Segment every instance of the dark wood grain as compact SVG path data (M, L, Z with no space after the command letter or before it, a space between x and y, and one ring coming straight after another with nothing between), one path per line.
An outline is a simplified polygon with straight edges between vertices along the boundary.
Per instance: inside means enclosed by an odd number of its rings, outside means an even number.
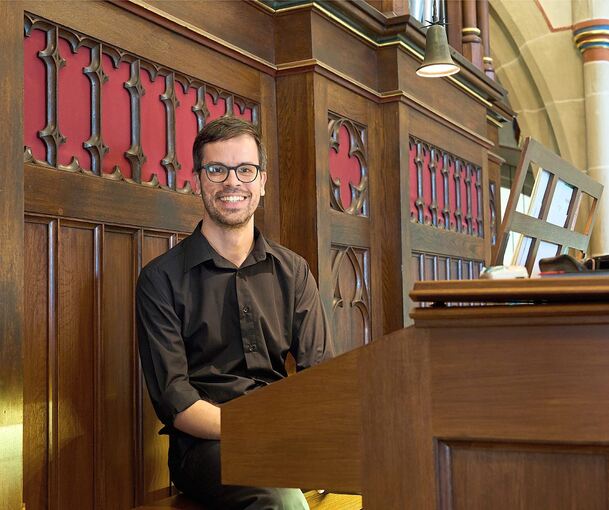
M155 189L84 175L63 172L35 165L25 164L24 168L25 180L25 207L28 212L109 223L155 228L162 224L166 230L179 231L191 231L200 219L203 206L200 197L192 195L180 195L173 192Z
M356 35L348 23L337 22L316 4L272 13L255 2L212 2L203 10L197 2L158 1L151 4L162 11L155 14L144 6L120 2L89 2L84 10L64 2L26 1L28 11L149 60L260 103L260 121L269 152L269 178L264 205L256 213L256 223L267 234L305 257L317 279L325 308L331 312L333 300L332 251L351 249L357 261L339 268L341 281L355 284L356 269L368 276L369 327L372 339L408 324L409 291L417 269L410 264L418 240L430 238L424 231L412 234L409 216L408 135L415 135L490 171L485 165L495 140L486 120L488 103L473 97L449 80L423 81L413 75L419 61L399 46L381 47ZM34 501L46 510L45 490L53 508L128 508L170 496L166 438L156 435L160 426L149 401L137 358L133 320L134 283L141 266L190 232L201 216L201 198L22 163L21 120L23 9L15 2L3 2L0 11L8 24L0 37L7 51L0 58L5 100L0 107L10 121L1 129L3 186L0 192L0 246L3 302L0 331L10 340L1 344L3 374L8 374L11 414L20 418L22 389L27 400L25 438L33 438L24 458L28 509ZM396 448L383 457L358 443L342 458L336 452L355 436L336 435L316 452L345 467L335 473L343 490L352 490L358 464L365 453L387 466L367 474L372 503L390 492L394 498L386 508L404 508L398 498L407 494L422 509L430 502L424 480L428 473L432 441L421 436L429 416L416 407L425 404L424 389L411 393L417 379L427 384L426 368L408 363L427 358L420 344L395 345L394 359L375 354L376 372L351 367L350 379L328 368L324 381L310 383L312 409L319 405L318 395L334 395L331 403L325 402L324 417L339 409L342 423L364 411L371 436L378 440L402 430ZM328 120L331 113L366 127L370 216L358 218L329 211ZM405 19L392 21L363 2L330 7L374 38L400 32L419 45L423 34ZM26 376L27 388L22 388L15 360L20 360L24 262L39 270L25 276L28 309L45 287L46 305L32 314L25 339L47 337L48 346L28 343ZM8 477L0 476L0 496L19 510L21 493L20 440L9 450L3 443L1 460L12 458ZM400 396L419 421L411 423L401 409L381 410L382 398L363 409L348 407L350 392L359 390L392 398ZM356 311L341 322L343 346L350 349L362 345L366 334ZM484 97L500 102L500 88L465 69L464 80L476 84ZM383 378L369 378L409 365L399 390L387 388ZM427 244L443 253L464 250L450 235ZM407 483L393 475L400 456L415 459ZM24 203L28 215L27 258L21 244ZM295 483L294 471L301 465L294 459L283 472ZM293 395L286 393L287 409L301 416ZM342 391L326 389L333 377L342 378ZM45 380L36 369L45 362L50 375ZM409 436L420 438L418 446L401 442ZM465 251L487 254L489 248L469 247ZM422 254L420 260L429 267L433 259ZM312 471L305 480L313 482L320 473ZM395 0L393 5L406 10L406 2ZM412 492L419 481L423 488L419 495ZM284 444L273 451L284 457ZM383 10L390 1L375 2ZM353 422L344 425L356 435ZM39 434L47 426L48 438Z
M0 104L0 116L3 120L0 131L0 233L0 323L0 366L2 373L2 386L0 397L3 410L0 414L0 429L4 431L0 447L0 462L3 472L0 478L0 500L7 509L20 509L22 504L23 482L23 392L24 388L22 363L23 355L24 319L24 261L23 174L17 170L23 153L22 91L23 87L23 7L21 2L0 2L0 9Z
M609 348L606 342L606 325L573 325L551 326L552 318L548 317L545 326L520 326L511 328L485 327L483 319L477 322L483 327L473 328L430 329L431 355L435 360L432 371L433 389L434 434L439 437L453 437L497 440L504 438L513 441L533 441L604 444L609 438L609 433L604 425L608 411L609 380L603 368L609 357Z
M24 338L24 408L28 409L24 426L24 480L23 499L29 509L36 510L46 509L48 505L49 475L48 465L49 461L48 410L49 385L48 381L49 365L49 340L48 333L49 305L48 292L49 286L48 261L49 231L47 221L36 218L27 218L25 225L25 275L25 308L28 312L29 320L25 323Z
M539 446L500 444L474 444L458 442L446 445L451 451L451 488L452 504L441 508L459 510L481 510L492 508L559 510L583 509L599 510L607 508L607 487L606 483L608 452L583 448L579 451L569 451L553 445Z
M97 337L95 333L94 280L94 242L92 226L84 224L62 224L59 230L58 285L58 300L57 385L58 401L53 403L53 412L57 414L58 421L57 434L57 468L58 490L56 503L59 507L72 508L94 508L94 476L95 400L94 383L95 379L94 354Z
M371 192L371 217L374 227L372 231L375 246L380 249L379 255L382 287L381 294L383 302L383 335L404 327L404 307L409 308L406 290L410 288L408 281L411 271L401 271L403 258L408 256L410 251L410 238L407 232L409 222L409 179L400 177L407 174L408 165L407 152L400 150L401 140L405 139L407 131L407 107L398 101L381 105L380 137L376 142L381 149L380 156L382 170L372 183ZM400 273L402 278L395 278Z
M258 102L260 98L258 81L259 71L228 57L215 50L193 42L173 30L162 27L109 2L89 2L86 6L86 16L81 9L75 9L69 3L61 2L28 1L22 2L26 10L100 40L124 49L168 68L202 79L210 77L210 69L214 69L213 80L209 80L213 85ZM149 43L157 40L157 44Z
M280 182L280 172L278 154L278 136L276 120L277 116L276 87L275 80L269 76L261 76L262 97L261 101L264 106L261 113L261 123L264 143L267 149L268 164L267 173L267 181L265 187L264 206L262 210L262 214L258 214L255 219L256 224L268 238L279 242L281 237L281 224L280 217L281 205Z
M259 8L254 3L238 2L206 2L205 7L201 9L201 3L194 1L162 1L157 0L149 3L153 6L180 20L193 25L202 30L211 33L216 37L252 54L256 55L270 62L275 61L274 32L273 19L269 13Z
M462 282L443 281L431 282L417 282L411 294L411 298L416 301L431 301L435 302L468 301L496 303L510 302L523 303L538 301L547 302L606 302L609 291L609 278L605 276L588 276L582 275L565 278L517 279L495 280L478 280Z
M467 327L407 328L223 406L223 456L228 480L235 483L289 486L301 478L330 488L347 486L362 492L364 507L371 510L394 508L435 508L438 495L441 509L571 509L606 508L608 492L607 472L609 433L605 425L609 419L609 377L606 370L609 354L606 338L607 315L603 324L589 325L584 313L570 325L556 326L552 316L533 326L523 323L513 327L497 327L482 319ZM360 462L359 479L350 472L337 472L335 464L328 463L324 451L342 447L352 462ZM293 405L307 408L302 428L292 429ZM361 433L362 454L353 459L352 434ZM303 443L317 454L310 458L302 449ZM287 447L280 453L272 446L279 441ZM351 439L340 446L337 436ZM361 419L360 429L352 421ZM337 390L342 397L334 402ZM295 446L290 437L299 437Z
M312 45L311 18L312 14L310 10L298 10L278 14L275 20L275 24L276 38L275 42L276 48L276 63L279 65L308 60L312 58L313 52Z
M318 273L318 259L316 235L317 229L317 205L315 199L317 186L314 119L313 74L283 76L277 80L277 119L279 162L281 186L281 243L298 253L307 260L317 279Z
M135 230L104 228L103 265L103 298L101 311L102 327L102 357L99 362L101 371L101 404L102 428L96 440L101 442L101 459L98 463L104 474L101 490L104 498L103 503L104 507L129 508L134 505L136 452L135 443L135 407L133 386L134 376L134 369L137 364L137 352L133 336L133 292L136 276L133 265L133 258L137 248L137 235Z
M361 369L362 373L374 367L382 367L383 377L360 378L361 404L364 408L362 415L362 440L364 444L364 462L362 466L362 485L364 508L375 509L401 508L411 510L431 510L436 508L435 459L434 446L430 431L432 421L429 393L430 378L428 352L425 336L410 329L386 336L372 343L362 354Z
M486 250L484 240L476 237L436 228L426 225L411 223L409 227L413 249L420 251L479 260L485 260L486 254L490 254L490 250Z
M159 436L158 431L163 427L155 413L143 379L143 375L140 375L140 383L142 388L139 393L142 400L138 405L141 410L142 436L142 451L139 465L142 472L143 485L142 492L139 499L143 502L148 503L165 496L170 496L169 487L169 473L167 465L168 436ZM148 232L144 232L142 239L142 267L155 257L165 252L170 248L171 236Z
M360 439L362 407L357 403L358 383L359 349L323 364L297 374L223 406L222 411L223 427L221 449L223 468L223 483L292 487L323 487L340 492L357 493L361 491L361 468L363 445ZM244 445L241 438L245 436L252 438ZM317 466L308 470L306 466ZM299 390L294 393L295 384Z

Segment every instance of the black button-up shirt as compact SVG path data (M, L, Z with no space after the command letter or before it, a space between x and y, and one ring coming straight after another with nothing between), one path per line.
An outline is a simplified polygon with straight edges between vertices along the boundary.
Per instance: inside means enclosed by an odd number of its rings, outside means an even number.
M216 403L226 402L256 388L286 377L285 360L289 351L294 356L298 370L318 363L333 355L327 322L321 304L315 281L305 260L288 249L268 240L256 229L254 247L240 268L218 254L200 232L200 222L191 235L166 253L150 262L142 271L138 280L136 299L137 327L141 362L151 399L158 416L163 423L171 427L176 415L200 399Z

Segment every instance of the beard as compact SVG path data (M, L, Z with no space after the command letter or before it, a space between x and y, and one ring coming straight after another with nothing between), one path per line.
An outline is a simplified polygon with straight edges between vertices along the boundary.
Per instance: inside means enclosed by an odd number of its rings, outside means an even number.
M202 193L202 197L205 209L210 219L219 226L230 229L238 229L246 225L254 214L258 204L253 201L251 192L246 198L248 202L247 208L239 210L222 210L215 206L218 196L229 192L225 191L222 193L217 193L213 195ZM241 189L239 192L244 193Z

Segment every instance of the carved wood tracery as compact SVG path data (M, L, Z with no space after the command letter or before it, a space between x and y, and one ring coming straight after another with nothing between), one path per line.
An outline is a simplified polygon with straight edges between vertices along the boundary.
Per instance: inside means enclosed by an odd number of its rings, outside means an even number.
M482 168L474 164L413 136L409 136L410 168L411 175L410 210L411 220L415 223L423 224L480 238L484 237L482 202Z
M370 269L369 250L366 249L333 244L332 249L332 279L334 292L332 303L332 315L335 345L341 353L369 342L371 338L370 315Z
M337 170L330 164L330 187L331 191L330 202L333 209L350 214L360 216L368 216L368 173L366 139L366 128L355 123L348 119L331 114L329 118L328 128L329 132L329 144L330 150L338 154L347 149L348 158L355 158L359 165L359 183L354 183L350 178L348 182L341 182L341 178L336 176ZM341 194L342 187L349 185L350 197L350 203L345 204ZM348 147L342 146L340 139L341 127L348 132Z
M138 57L126 51L33 15L25 13L24 34L27 39L35 29L45 33L46 47L36 55L44 62L46 79L44 104L46 124L36 134L45 143L45 156L37 158L31 147L24 147L24 161L72 172L77 172L154 187L161 187L182 193L193 193L190 181L192 168L182 168L176 149L176 111L177 107L190 108L199 131L209 117L223 115L237 115L258 124L260 120L260 104L218 88L203 81ZM91 165L85 164L73 155L70 163L62 165L58 160L59 147L66 143L66 137L62 134L59 119L59 109L69 107L58 102L58 74L70 57L59 53L59 40L66 40L74 54L82 47L90 51L90 62L82 69L90 83L91 102L90 109L90 132L88 138L79 142L91 157ZM112 148L104 142L103 134L102 113L104 97L103 86L112 74L123 62L130 66L130 78L123 84L130 96L130 147L123 153L130 166L128 173L117 164L111 170L103 169L104 158ZM148 181L142 181L142 167L148 161L142 145L141 123L142 119L142 97L147 93L140 77L143 70L147 71L153 83L158 78L164 79L164 92L154 99L163 103L165 110L166 137L165 144L165 155L156 162L164 172L162 185L155 171ZM176 95L176 83L180 83L185 94L192 88L197 91L193 104L181 104ZM177 186L177 173L181 170L188 173L183 186ZM104 69L103 54L111 59L113 69ZM43 99L26 96L26 103ZM216 107L212 116L207 103Z

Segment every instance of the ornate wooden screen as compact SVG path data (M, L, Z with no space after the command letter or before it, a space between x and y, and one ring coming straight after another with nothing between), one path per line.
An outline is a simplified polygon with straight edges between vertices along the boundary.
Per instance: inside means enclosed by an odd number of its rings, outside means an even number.
M481 167L410 135L409 141L410 202L412 261L415 280L427 280L468 279L477 278L485 261L484 245L483 176Z
M237 115L257 123L261 122L261 100L265 85L260 81L244 84L223 74L193 75L170 66L171 54L166 55L163 63L146 57L146 50L110 44L102 37L69 27L85 25L82 18L63 9L61 25L33 13L25 13L24 30L25 258L25 308L32 311L25 332L24 403L28 417L24 428L24 498L29 508L127 508L168 495L167 437L158 436L160 425L150 404L139 365L133 317L134 288L140 268L168 249L193 229L200 216L201 200L194 194L192 143L198 130L209 120L225 114ZM257 93L251 100L203 80L208 76ZM99 32L107 31L119 16L113 7L96 5L104 20ZM194 60L207 58L195 45L182 45ZM121 20L122 29L137 32L137 19ZM264 226L264 210L257 211L257 224ZM52 5L36 12L57 15ZM156 42L172 41L166 32Z
M10 271L0 270L13 285L9 298L14 321L0 329L19 338L1 344L0 353L13 357L1 367L11 378L12 403L25 401L24 495L28 508L121 508L169 494L165 443L142 386L133 333L133 283L141 266L188 234L200 216L200 199L192 190L192 137L206 120L228 112L260 123L269 151L267 194L255 220L267 235L306 257L314 274L341 353L404 326L408 321L408 293L415 278L472 277L491 251L493 221L489 214L493 183L486 180L497 119L509 118L499 86L483 77L459 56L460 77L426 82L416 77L425 35L404 15L390 20L366 4L347 2L204 2L118 2L0 2L7 52L19 56L17 63L0 54L11 102L10 121L0 127L0 137L7 148L2 195L7 208L0 253L10 261ZM18 469L10 471L11 497L20 492ZM22 346L25 351L25 374L13 367ZM23 22L23 33L10 32L14 19ZM23 119L23 141L14 146Z

